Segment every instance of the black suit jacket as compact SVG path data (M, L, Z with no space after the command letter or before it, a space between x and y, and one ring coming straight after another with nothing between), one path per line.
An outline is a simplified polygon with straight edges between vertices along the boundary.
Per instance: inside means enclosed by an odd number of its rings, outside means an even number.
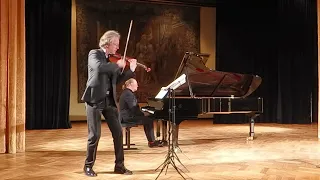
M119 103L120 111L120 120L125 121L129 121L134 117L140 116L144 116L143 112L140 109L139 105L138 105L136 97L133 92L129 89L124 89L120 97Z
M134 73L130 70L125 71L121 75L121 70L116 63L110 62L107 58L104 51L101 49L94 49L89 52L88 59L88 78L83 96L82 95L82 100L86 102L92 103L96 103L100 102L106 98L106 96L110 96L110 100L113 100L115 105L117 100L116 95L116 85L134 76Z

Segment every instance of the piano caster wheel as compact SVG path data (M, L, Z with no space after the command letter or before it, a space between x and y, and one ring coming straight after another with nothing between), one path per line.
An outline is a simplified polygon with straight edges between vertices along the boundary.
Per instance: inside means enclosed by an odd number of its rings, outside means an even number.
M251 141L255 138L252 136L248 137L247 138L248 141Z

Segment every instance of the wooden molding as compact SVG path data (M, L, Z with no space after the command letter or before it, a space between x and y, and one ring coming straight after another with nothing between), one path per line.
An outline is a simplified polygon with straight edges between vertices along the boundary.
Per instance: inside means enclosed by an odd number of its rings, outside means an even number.
M205 7L216 7L216 0L209 0L211 1L205 0L117 0L120 1L134 2L147 3L153 3L160 4L173 5L188 6Z

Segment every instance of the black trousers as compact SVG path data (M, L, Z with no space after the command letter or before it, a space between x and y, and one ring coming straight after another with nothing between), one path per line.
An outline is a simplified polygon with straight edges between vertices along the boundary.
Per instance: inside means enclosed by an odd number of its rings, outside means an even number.
M94 104L86 103L87 122L88 128L88 134L87 151L85 163L85 166L89 167L93 167L94 163L95 163L97 150L98 145L101 134L101 113L105 118L112 135L114 144L115 158L115 166L120 167L124 165L123 137L122 129L121 124L118 118L118 111L115 105L110 104L108 99L106 99L99 103Z
M154 128L153 119L150 118L146 116L136 116L132 118L125 121L132 122L134 122L139 125L143 125L145 134L147 138L148 141L151 142L155 141L154 130Z

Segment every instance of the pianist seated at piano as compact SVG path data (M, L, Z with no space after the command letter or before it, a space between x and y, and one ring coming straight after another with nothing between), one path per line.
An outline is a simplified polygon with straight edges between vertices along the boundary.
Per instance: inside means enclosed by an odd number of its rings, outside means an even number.
M154 129L153 119L147 116L151 115L150 114L146 112L141 111L134 93L138 88L138 84L136 80L137 79L132 78L128 80L127 80L123 86L122 87L123 91L121 94L119 102L120 110L119 117L122 123L128 122L132 123L136 123L138 125L143 125L145 134L148 141L148 146L151 147L162 147L163 145L161 141L155 140Z

